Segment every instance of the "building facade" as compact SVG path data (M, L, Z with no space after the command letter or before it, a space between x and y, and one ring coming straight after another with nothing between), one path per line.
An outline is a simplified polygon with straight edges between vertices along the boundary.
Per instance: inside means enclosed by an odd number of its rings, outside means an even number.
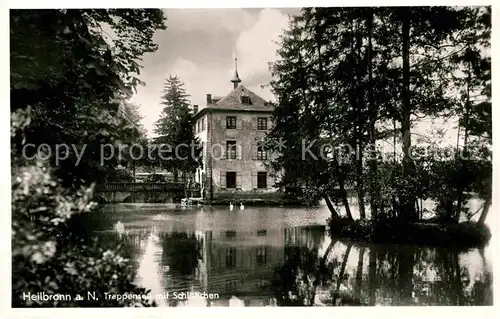
M165 232L159 241L163 247L156 246L160 250L153 250L152 254L161 255L157 269L168 267L168 271L164 272L158 292L163 289L170 294L181 291L186 285L192 291L204 291L208 293L217 293L219 298L203 301L212 306L230 306L232 299L236 297L246 306L261 306L276 305L276 296L282 289L276 282L277 277L285 265L287 261L296 257L297 248L301 248L305 251L313 251L322 245L324 237L322 232L310 227L288 227L266 228L265 223L259 224L258 220L254 218L254 222L249 222L244 229L239 228L228 222L221 221L213 227L203 227L204 222L200 220L198 226L190 225L180 233L178 227L174 236L172 223L161 230ZM176 239L182 238L184 245L189 245L189 253L174 258L184 260L181 264L166 253L168 246L177 244ZM175 304L190 305L189 300ZM183 273L184 280L179 280L179 274Z
M241 82L236 69L232 80L233 90L223 97L217 97L207 94L205 106L198 110L198 106L194 106L196 124L194 128L196 135L203 145L203 166L197 170L195 181L200 183L206 198L210 200L243 199L267 199L275 197L277 190L274 186L275 178L274 174L265 167L264 162L269 159L270 154L265 150L261 142L272 126L271 119L272 109L265 100L239 83Z

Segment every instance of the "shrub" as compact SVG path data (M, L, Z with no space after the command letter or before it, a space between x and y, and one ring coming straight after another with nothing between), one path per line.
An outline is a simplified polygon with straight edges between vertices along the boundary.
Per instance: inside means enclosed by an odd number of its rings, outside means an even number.
M12 299L13 307L36 306L41 307L66 306L70 307L101 306L129 306L137 304L137 300L128 300L106 299L104 294L146 294L146 290L132 284L134 275L131 262L112 250L103 251L95 245L79 244L68 244L62 236L65 223L72 215L87 213L95 206L90 200L93 188L83 188L74 193L59 186L58 182L53 179L51 172L43 163L38 162L33 165L13 167L12 176ZM35 301L23 298L23 294L36 294L43 291L46 295L61 294L69 294L73 300L59 300ZM87 292L94 293L99 300L87 299ZM139 301L142 306L151 306L148 299ZM84 301L75 301L76 294L80 294Z

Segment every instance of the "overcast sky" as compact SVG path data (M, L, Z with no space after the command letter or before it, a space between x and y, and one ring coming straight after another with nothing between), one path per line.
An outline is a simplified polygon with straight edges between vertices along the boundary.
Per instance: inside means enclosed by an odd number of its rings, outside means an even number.
M224 96L232 90L233 86L230 80L234 71L234 55L236 50L238 58L238 71L244 85L267 100L274 99L268 88L262 89L261 85L269 82L270 78L268 63L276 59L276 42L288 24L288 14L298 13L298 9L252 9L165 9L167 30L159 31L153 39L160 46L156 52L144 56L140 79L147 83L145 87L139 87L136 95L132 98L132 102L140 105L140 112L144 117L143 124L151 136L155 121L158 119L161 109L159 104L165 78L170 74L179 76L184 83L191 100L192 104L205 105L206 94L210 93L215 96Z
M197 104L202 108L206 103L206 94L210 93L214 96L224 96L232 90L233 86L230 80L234 71L234 56L236 51L238 58L238 69L242 84L267 100L275 99L268 88L261 89L261 85L269 83L270 75L268 63L277 59L276 53L279 37L288 25L288 15L297 13L300 9L266 8L239 8L235 9L164 9L167 20L167 29L157 32L153 40L160 46L157 51L144 57L140 77L147 85L138 88L138 92L131 101L139 105L144 124L149 136L154 136L153 132L154 124L161 112L160 99L165 78L170 74L179 76L184 83L192 104ZM432 131L436 126L445 130L444 144L455 143L456 131L450 123L444 123L439 120L433 125L427 120L418 124L413 132L426 135L433 135Z

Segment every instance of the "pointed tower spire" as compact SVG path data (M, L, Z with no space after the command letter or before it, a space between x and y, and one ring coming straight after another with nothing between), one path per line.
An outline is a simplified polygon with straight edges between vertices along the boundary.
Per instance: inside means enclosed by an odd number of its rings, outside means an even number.
M241 81L241 79L239 77L237 69L237 52L235 52L235 67L234 74L231 80L234 86L234 90L235 89L238 87L238 83L242 82Z

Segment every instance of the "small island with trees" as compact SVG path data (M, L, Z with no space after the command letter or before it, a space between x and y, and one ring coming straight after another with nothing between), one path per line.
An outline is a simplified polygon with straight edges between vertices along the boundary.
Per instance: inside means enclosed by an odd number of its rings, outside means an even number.
M291 19L288 29L281 38L278 61L271 63L273 79L270 84L277 98L274 129L268 136L268 146L280 152L280 156L269 164L276 170L286 172L280 186L291 196L309 202L323 199L331 213L329 223L331 235L373 241L467 246L486 244L491 233L484 223L491 205L492 179L491 148L492 139L490 34L491 30L491 7L418 7L392 8L376 7L370 8L306 8ZM444 133L437 131L421 134L414 127L419 124L438 120L457 127L456 143L449 145L441 143ZM348 198L350 188L355 189L357 206L353 207ZM483 203L473 212L468 204L473 198ZM353 218L354 209L359 215L358 221ZM432 210L424 204L433 201Z

